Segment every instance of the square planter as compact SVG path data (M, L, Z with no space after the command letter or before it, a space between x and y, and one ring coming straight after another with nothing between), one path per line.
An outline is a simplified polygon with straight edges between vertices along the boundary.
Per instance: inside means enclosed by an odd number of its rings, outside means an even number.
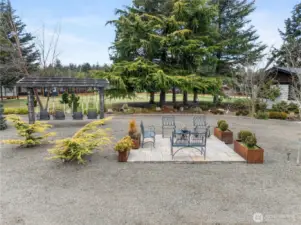
M50 120L50 114L45 110L40 111L37 115L37 119L40 120Z
M130 151L125 151L123 152L118 152L118 162L127 162Z
M53 116L54 120L65 120L65 115L63 111L55 111L54 115Z
M92 111L88 111L87 116L88 119L97 119L98 115L96 111L90 110Z
M139 149L140 147L140 138L138 139L132 139L133 143L133 149Z
M247 163L258 163L262 164L264 161L264 150L258 146L258 149L254 150L251 150L246 147L247 146L242 145L240 141L239 140L235 140L234 143L234 151L237 153L247 161Z
M233 142L233 132L229 130L225 131L221 131L219 128L215 127L214 130L214 134L218 139L222 141L226 144L232 144Z
M74 112L72 116L74 120L83 120L83 116L82 112Z

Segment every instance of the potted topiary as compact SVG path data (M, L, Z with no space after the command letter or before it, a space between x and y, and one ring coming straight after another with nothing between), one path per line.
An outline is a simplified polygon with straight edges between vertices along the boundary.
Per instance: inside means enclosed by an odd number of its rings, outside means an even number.
M139 149L140 147L140 141L141 135L138 131L137 129L136 120L135 121L134 119L130 121L129 125L129 129L128 134L131 138L133 142L133 149Z
M229 126L225 120L219 120L217 123L217 127L214 128L214 134L215 136L226 144L232 144L233 142L233 132L228 129Z
M121 139L121 140L117 142L114 149L118 152L118 161L121 162L127 162L127 161L129 154L129 153L133 146L133 144L132 140L130 136L127 136Z
M249 131L243 131L245 130L238 132L238 140L234 140L234 151L237 153L247 161L247 163L263 163L264 161L264 150L257 145L257 140L255 134L254 134Z

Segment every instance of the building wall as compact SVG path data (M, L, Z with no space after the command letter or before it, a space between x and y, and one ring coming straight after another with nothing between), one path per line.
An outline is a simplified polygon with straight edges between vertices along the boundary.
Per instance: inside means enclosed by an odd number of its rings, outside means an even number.
M274 101L272 101L268 100L267 104L269 109L273 107L271 106L276 103L278 103L282 101L288 101L289 99L289 85L287 84L280 84L282 85L278 85L278 86L280 90L280 96Z

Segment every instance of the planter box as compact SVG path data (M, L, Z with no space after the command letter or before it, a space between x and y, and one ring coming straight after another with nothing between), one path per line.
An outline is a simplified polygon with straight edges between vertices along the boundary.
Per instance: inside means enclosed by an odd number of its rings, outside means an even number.
M127 162L127 161L130 151L126 151L122 152L118 152L118 162Z
M65 115L63 111L56 111L53 116L54 120L65 120Z
M72 116L74 120L83 120L83 116L82 112L74 112Z
M40 120L50 120L50 115L47 111L43 110L41 111L37 114L37 119Z
M218 139L222 141L226 144L232 144L233 142L233 132L229 130L225 131L221 131L219 128L215 127L214 130L214 134Z
M249 150L246 146L242 145L240 141L236 140L234 142L234 151L237 153L247 161L247 163L261 163L261 165L264 161L264 151L262 148L258 147L260 149L253 150Z
M96 111L88 111L87 116L88 119L97 119L98 115Z

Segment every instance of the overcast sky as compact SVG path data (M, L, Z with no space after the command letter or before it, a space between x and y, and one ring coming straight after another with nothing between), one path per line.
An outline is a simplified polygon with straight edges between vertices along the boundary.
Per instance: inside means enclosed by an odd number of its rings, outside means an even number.
M27 30L31 32L36 36L40 37L42 28L44 23L46 37L50 38L58 24L61 28L58 50L61 53L59 57L63 64L88 62L93 64L98 62L99 64L110 63L108 49L114 40L115 33L113 26L105 26L106 21L116 18L113 11L117 8L121 8L125 5L131 4L131 0L50 0L11 0L13 6L17 11L17 13L27 25ZM256 28L260 36L260 40L269 46L275 46L277 47L281 45L281 40L279 36L278 29L283 29L284 25L284 20L290 17L293 7L301 0L256 0L256 11L251 15L252 23Z

